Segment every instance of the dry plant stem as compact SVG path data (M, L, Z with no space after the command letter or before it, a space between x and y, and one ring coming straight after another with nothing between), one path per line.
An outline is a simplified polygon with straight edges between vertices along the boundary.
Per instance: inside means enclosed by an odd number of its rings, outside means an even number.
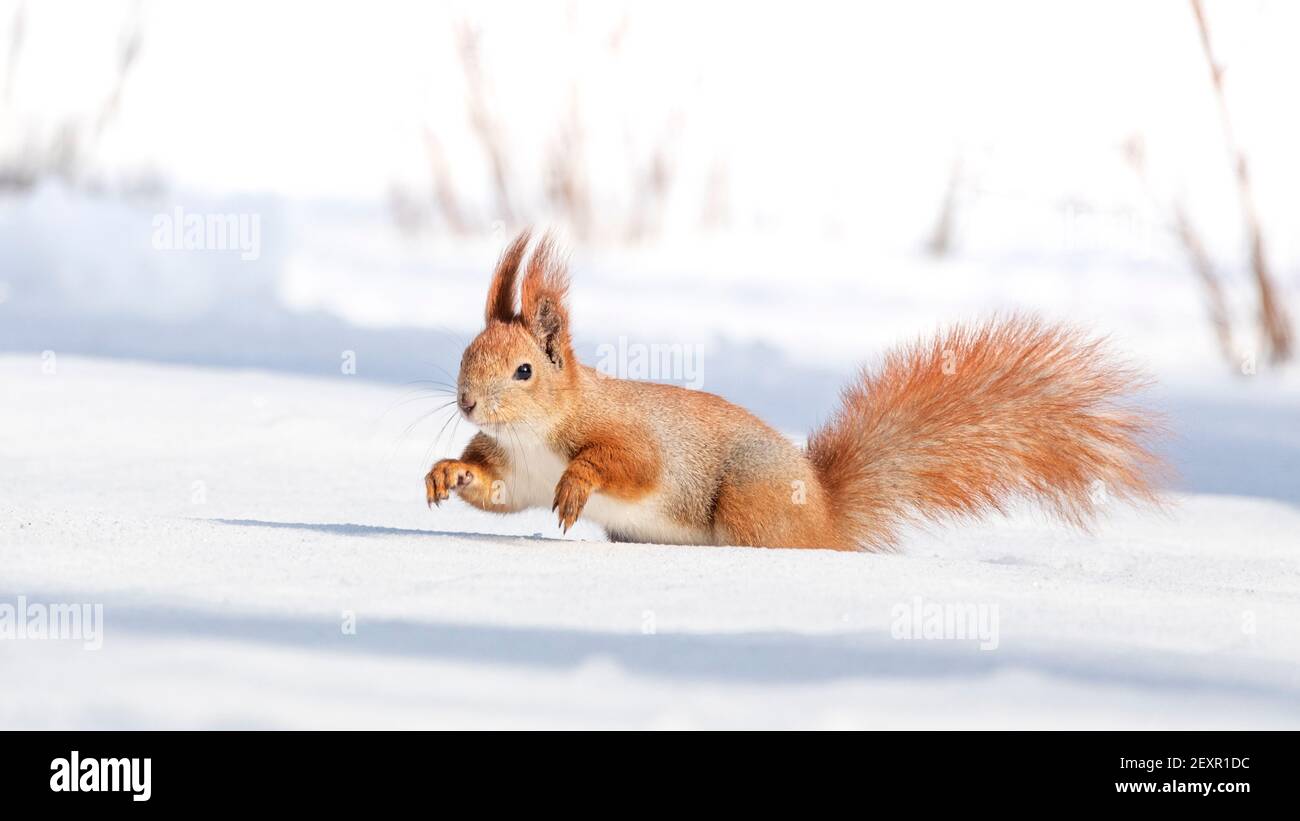
M112 86L96 112L70 115L57 125L49 136L41 136L30 128L12 156L0 158L0 190L27 190L45 178L59 178L73 186L88 189L97 187L97 182L87 179L89 162L104 134L119 114L122 100L140 53L143 42L143 17L140 4L136 3L122 29ZM15 81L21 61L27 31L26 6L20 3L14 13L7 48L3 95L4 117L11 117L10 109L15 93Z
M676 163L673 154L673 139L682 127L684 116L680 109L674 109L653 148L644 171L635 175L637 179L631 207L631 214L625 237L630 242L640 242L658 230L662 225L669 195L675 179Z
M92 135L92 141L98 141L108 126L118 115L126 85L139 56L143 39L143 28L141 6L138 1L133 8L132 15L125 25L119 45L117 71L112 89L97 117Z
M480 36L469 22L462 22L457 29L458 52L467 82L467 104L470 123L489 160L496 201L497 218L509 226L515 222L509 183L509 167L500 133L487 102L489 96L480 58Z
M1237 353L1232 336L1232 325L1221 286L1210 258L1193 222L1180 202L1174 202L1172 206L1175 233L1183 247L1205 293L1210 322L1216 336L1222 354L1229 365L1235 365ZM1163 205L1146 173L1145 151L1140 137L1135 137L1126 144L1126 158L1153 201L1159 206Z
M14 80L25 40L26 26L26 11L25 4L20 3L15 10L12 20L6 63L4 94L3 100L7 106L12 101L14 86Z
M571 90L567 114L550 146L547 158L547 194L553 206L561 213L567 214L573 230L578 237L583 238L590 236L592 229L591 200L584 170L583 156L584 150L584 132L579 111L579 92L576 83Z
M1236 180L1250 246L1251 266L1255 279L1259 297L1259 319L1262 332L1268 347L1269 360L1276 364L1288 361L1292 353L1292 333L1288 316L1274 283L1268 266L1263 235L1251 185L1246 154L1237 144L1228 109L1222 80L1223 70L1216 60L1213 52L1208 25L1200 0L1190 0L1197 23L1203 50L1209 69L1228 151L1233 160Z
M434 195L441 213L451 231L459 236L469 234L470 227L453 182L448 164L440 142L430 128L425 128L426 154L429 160L433 181Z
M1174 204L1175 230L1203 287L1206 296L1210 322L1214 330L1222 354L1229 363L1235 363L1236 351L1232 337L1231 326L1222 289L1205 248L1182 205Z
M951 249L956 212L957 199L961 178L961 161L959 157L954 159L950 171L949 179L941 205L939 215L927 246L928 253L936 257L945 257Z

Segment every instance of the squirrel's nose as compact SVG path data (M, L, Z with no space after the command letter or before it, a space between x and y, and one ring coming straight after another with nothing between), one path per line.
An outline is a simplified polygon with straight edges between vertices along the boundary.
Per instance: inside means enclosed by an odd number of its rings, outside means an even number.
M468 392L462 391L459 396L459 405L462 411L467 414L473 411L477 404L477 401L471 401Z

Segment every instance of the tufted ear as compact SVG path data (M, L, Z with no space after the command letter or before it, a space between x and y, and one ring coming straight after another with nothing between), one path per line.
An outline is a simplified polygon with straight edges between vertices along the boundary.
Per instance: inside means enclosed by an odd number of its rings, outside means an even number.
M531 231L525 228L506 249L499 260L489 286L485 312L485 319L488 324L494 321L510 322L517 318L515 307L515 284L519 268L526 248L531 236Z
M531 256L521 288L522 306L521 319L524 326L534 338L553 364L560 368L566 367L573 360L567 306L569 279L566 262L557 251L554 238L547 233L538 243Z

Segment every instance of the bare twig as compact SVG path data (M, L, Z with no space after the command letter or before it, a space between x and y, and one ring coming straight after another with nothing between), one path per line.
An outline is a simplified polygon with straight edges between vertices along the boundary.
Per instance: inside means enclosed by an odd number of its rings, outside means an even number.
M1222 289L1212 263L1200 238L1181 203L1175 203L1173 207L1176 233L1205 292L1209 318L1222 354L1229 363L1235 363L1237 354L1232 335L1231 325Z
M1212 261L1194 225L1182 203L1175 201L1172 207L1175 233L1187 256L1192 269L1196 273L1205 295L1208 315L1222 354L1227 362L1235 365L1237 354L1233 339L1231 322L1223 292ZM1154 202L1161 203L1146 172L1145 149L1141 137L1136 135L1125 143L1125 156Z
M6 105L12 102L16 74L24 44L26 31L26 8L25 3L19 3L15 10L11 26L9 43L6 58L6 65L4 95L3 99Z
M431 129L426 127L424 134L427 155L433 180L433 191L439 210L451 231L456 234L463 235L468 233L470 229L469 222L460 203L441 144Z
M591 155L593 134L583 106L582 81L573 79L566 106L559 110L551 130L532 126L527 133L545 138L532 147L540 151L544 185L540 202L519 195L531 187L517 184L510 140L506 140L507 125L493 109L490 67L485 61L480 31L467 18L452 23L453 36L466 86L466 110L471 133L487 158L494 222L516 224L518 214L534 220L536 208L548 209L568 221L570 230L581 240L600 235L635 242L662 228L667 200L675 183L677 159L675 153L684 118L681 108L669 112L662 131L644 155L638 150L629 151L629 202L622 213L597 208ZM474 213L466 211L446 160L436 127L426 128L424 139L433 179L433 197L450 230L460 234L480 227ZM611 66L620 60L631 25L625 13L604 38ZM721 187L726 176L718 174L710 193L716 202L705 203L707 220L725 218ZM413 213L400 198L392 200L401 208L393 217L408 220ZM572 25L571 38L582 34Z
M1223 69L1214 56L1208 24L1200 0L1190 0L1199 31L1202 47L1209 69L1228 151L1233 161L1235 176L1250 247L1251 268L1254 274L1259 300L1259 320L1271 362L1280 363L1287 361L1292 354L1293 339L1289 318L1277 290L1268 266L1264 238L1252 190L1246 155L1237 143L1229 114L1223 82Z
M578 92L576 86L571 92L569 109L548 149L546 159L546 194L553 207L567 215L576 236L582 240L590 236L592 227L590 197L583 161L584 145L584 136L579 109Z
M934 229L926 247L930 254L936 257L946 256L950 252L955 222L957 198L962 172L961 158L957 155L952 162L948 182Z
M634 181L633 199L630 204L631 210L625 232L627 239L632 242L642 241L662 225L664 212L675 177L674 141L682 126L684 115L680 109L675 109L670 115L668 121L652 149L646 165Z
M137 0L127 21L124 25L119 43L117 72L114 77L114 84L97 117L91 139L97 142L107 127L118 114L125 88L139 57L143 41L143 29L141 3Z
M488 103L489 94L481 60L481 38L476 28L467 21L461 21L456 28L457 47L467 84L467 104L470 123L487 155L495 193L497 217L507 225L515 222L509 183L510 175L506 152L499 129L493 117Z
M143 17L141 3L137 1L121 30L116 70L111 87L97 111L77 113L58 123L51 137L38 137L32 129L20 139L17 151L0 162L0 190L28 190L45 178L60 178L68 184L88 189L96 188L98 183L87 179L88 165L103 135L119 114L123 97L138 59L143 41ZM24 41L26 13L24 5L18 5L9 39L3 100L7 106L11 103L20 55Z

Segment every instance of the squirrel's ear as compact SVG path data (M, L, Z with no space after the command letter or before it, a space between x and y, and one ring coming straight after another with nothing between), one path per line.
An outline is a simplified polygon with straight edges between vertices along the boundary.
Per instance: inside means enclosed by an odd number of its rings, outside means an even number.
M541 346L552 363L563 369L572 359L567 304L569 281L566 263L557 252L553 238L548 234L539 241L529 261L521 289L522 303L521 318L524 326Z
M499 260L488 289L485 313L485 319L488 324L495 320L510 322L516 318L515 301L515 283L520 265L531 234L529 230L525 228L505 250Z

